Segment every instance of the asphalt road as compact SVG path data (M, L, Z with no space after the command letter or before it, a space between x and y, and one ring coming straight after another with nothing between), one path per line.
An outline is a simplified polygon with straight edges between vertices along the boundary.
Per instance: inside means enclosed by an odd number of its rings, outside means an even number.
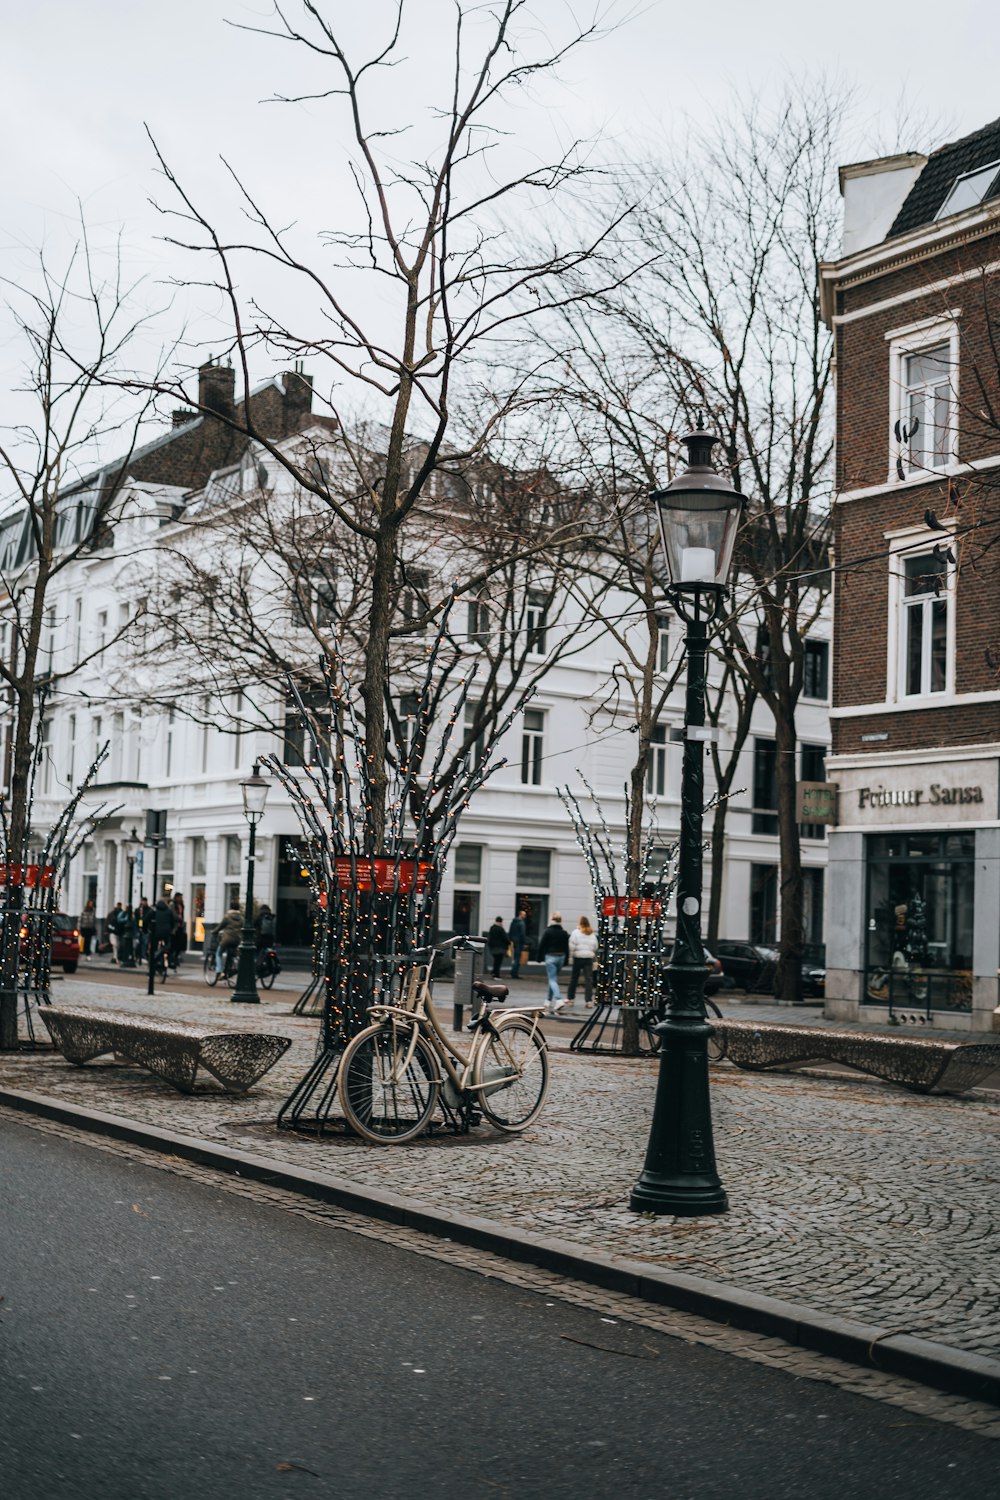
M5 1500L251 1500L261 1497L413 1500L446 1495L548 1500L669 1496L671 1500L783 1500L905 1495L910 1500L986 1496L997 1450L988 1439L587 1311L19 1125L4 1126L0 1149L0 1491Z

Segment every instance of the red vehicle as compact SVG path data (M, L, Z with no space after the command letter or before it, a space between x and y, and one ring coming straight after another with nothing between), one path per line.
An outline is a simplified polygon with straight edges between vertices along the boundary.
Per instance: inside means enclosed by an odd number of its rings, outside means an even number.
M80 955L80 932L73 917L57 912L53 916L51 959L52 966L60 965L67 974L74 973L77 969ZM21 945L22 961L27 962L29 929L24 925L21 929Z

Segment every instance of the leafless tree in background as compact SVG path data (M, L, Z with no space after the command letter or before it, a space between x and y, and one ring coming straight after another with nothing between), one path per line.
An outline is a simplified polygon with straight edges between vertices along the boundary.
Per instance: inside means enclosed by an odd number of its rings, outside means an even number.
M596 170L576 143L545 162L526 141L510 140L502 114L513 96L522 102L602 27L597 20L550 44L526 0L505 0L490 8L460 1L449 10L452 54L445 94L425 79L432 142L408 163L403 156L409 124L394 115L392 86L410 28L428 26L427 5L400 0L382 48L360 63L348 56L337 25L309 0L294 10L275 8L272 26L245 28L293 45L321 79L304 99L339 110L347 129L363 227L357 232L333 230L309 243L275 222L260 196L236 176L249 228L233 238L194 202L159 150L161 167L179 200L174 241L210 259L209 281L229 308L233 357L249 389L251 359L260 348L320 366L319 397L347 453L351 452L350 418L361 408L386 428L380 471L373 482L363 452L354 454L356 489L351 500L250 425L243 429L327 507L331 522L354 536L370 557L370 592L364 611L363 711L374 798L372 826L377 840L384 825L389 725L386 712L390 647L406 538L438 470L460 462L504 463L503 434L519 419L527 422L540 385L540 364L530 357L532 329L557 308L607 292L628 274L610 251L610 235L626 211L616 199L598 227L581 234L578 205ZM239 291L261 258L311 293L309 327L297 328ZM538 255L520 249L511 225L545 220L547 248ZM351 278L357 274L383 289L379 311L352 297ZM198 408L183 380L155 383L155 389ZM475 564L458 575L462 593L478 572ZM415 435L422 443L420 463L407 467ZM330 205L342 222L343 204ZM574 277L587 264L591 277Z
M9 337L23 350L24 383L11 397L25 415L16 426L0 430L0 474L9 508L0 525L0 682L6 687L4 779L9 788L5 807L9 858L20 862L28 842L31 792L36 758L44 752L41 730L44 703L64 679L91 658L84 654L55 668L52 655L62 572L113 527L122 502L120 488L146 407L129 400L125 417L107 387L117 377L145 316L137 318L131 310L135 289L123 286L118 262L105 281L94 262L85 235L63 269L56 272L40 257L36 273L22 285L8 281L3 317ZM0 1051L17 1046L18 923L6 922L0 961ZM95 454L113 444L119 455L113 468L94 473ZM7 903L16 905L22 892L8 885ZM101 644L112 648L120 632Z

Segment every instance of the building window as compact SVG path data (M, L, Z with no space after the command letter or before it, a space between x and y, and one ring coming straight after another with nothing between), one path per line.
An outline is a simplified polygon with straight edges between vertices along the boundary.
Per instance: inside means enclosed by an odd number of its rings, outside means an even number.
M415 745L420 709L420 697L416 692L410 691L402 695L399 702L399 713L398 717L399 727L398 755L400 768L406 768Z
M174 708L169 708L167 715L167 720L165 740L165 776L168 780L172 776L173 747L176 712Z
M452 925L454 934L477 935L480 930L480 914L482 859L482 846L461 843L456 849L455 862L455 889L453 899Z
M478 769L484 758L486 751L486 737L483 729L472 739L468 754L473 768ZM468 743L476 725L476 721L481 709L481 704L467 701L464 710L464 727L465 741Z
M662 673L669 670L670 648L669 621L667 616L659 615L656 617L657 635L657 670Z
M974 833L900 832L866 838L866 968L864 1002L909 1010L967 1011L971 1010L973 967L973 928L976 870Z
M37 767L38 789L41 795L49 795L51 788L51 720L42 718L38 730Z
M945 468L957 455L956 419L958 375L958 328L953 319L938 319L886 335L890 340L890 400L891 452L890 481Z
M802 870L803 886L803 943L817 949L824 941L824 868L807 867ZM809 956L819 959L820 955L815 953Z
M528 785L540 785L542 778L543 742L544 732L544 712L539 710L525 710L523 718L521 766L521 783Z
M805 782L822 782L826 780L825 765L827 750L826 745L802 744L800 748L800 779ZM826 838L826 827L822 824L801 824L799 830L801 839L822 840Z
M827 701L829 694L829 658L830 648L828 642L808 639L804 643L802 695L806 698Z
M654 796L664 796L666 787L667 735L667 726L657 724L652 731L648 754L646 777L646 794Z
M77 733L77 719L75 714L70 714L68 718L67 773L67 785L71 791L75 790L76 737Z
M302 700L307 714L304 718L295 699L291 698L287 701L284 728L283 760L287 767L293 768L317 764L321 754L327 754L332 730L332 722L328 697L325 691L317 690L311 693L303 693ZM316 734L321 742L317 749Z
M467 606L467 633L470 644L485 644L489 638L489 613L488 604L484 596L468 599Z
M526 648L529 655L544 655L546 650L548 600L544 593L537 591L528 591L525 610Z
M207 864L207 842L204 836L194 836L190 842L191 873L195 877L205 877Z
M517 891L514 904L514 912L526 912L526 946L532 956L536 951L538 942L548 922L551 863L550 851L536 848L523 848L518 851L516 869Z
M931 553L902 558L899 645L899 697L922 696L946 691L948 684L949 587L947 561L942 555Z
M401 599L401 607L404 620L412 622L423 618L423 628L426 629L427 621L426 616L429 608L428 593L430 585L430 574L427 570L406 565L403 570L403 589Z
M904 402L906 431L903 437L908 467L934 469L944 467L950 458L950 350L946 343L917 354L907 356L904 361Z
M1000 193L1000 162L995 162L959 176L951 188L934 218L938 220L980 205Z
M776 943L777 918L778 867L773 865L750 864L750 902L749 939L751 943L770 946Z
M754 738L753 799L751 831L756 834L776 835L778 831L776 759L776 745L774 739Z

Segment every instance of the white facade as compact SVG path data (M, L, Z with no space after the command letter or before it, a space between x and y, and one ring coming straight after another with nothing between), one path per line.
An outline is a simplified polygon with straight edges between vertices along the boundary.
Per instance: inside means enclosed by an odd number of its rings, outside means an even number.
M88 769L99 743L111 739L110 757L85 805L122 804L73 863L62 891L62 907L76 914L91 895L99 917L129 896L129 865L123 845L134 827L142 837L147 809L166 810L169 845L159 858L159 885L183 894L192 942L199 941L201 919L212 925L245 886L248 835L239 786L257 756L282 749L281 737L271 731L238 735L163 706L163 681L156 683L160 704L151 710L129 665L128 641L101 649L134 615L156 564L157 547L178 541L171 519L182 492L148 484L133 485L111 549L97 551L67 567L51 600L49 653L55 674L90 651L93 659L58 683L46 710L43 752L36 785L34 825L44 829ZM616 718L599 706L620 652L609 634L596 631L585 649L551 668L527 710L533 742L527 785L522 778L523 713L497 747L508 762L476 793L460 825L442 891L438 926L485 931L496 915L509 923L519 897L527 897L539 926L556 910L569 925L596 908L586 866L555 787L570 784L586 809L585 779L598 794L604 814L622 838L627 781L637 745L630 713L623 707ZM774 737L769 712L758 703L729 808L720 936L761 938L762 902L777 908L778 838L766 805L754 811L755 743ZM275 783L258 834L255 894L278 914L278 941L295 946L308 942L308 887L293 852L300 831L288 798ZM681 745L670 737L683 723L683 673L662 717L662 791L653 786L657 845L670 845L678 829ZM826 844L821 836L802 845L815 913L806 938L820 939ZM827 701L818 696L799 705L799 736L804 745L829 746ZM132 897L153 892L153 852L145 849L133 877ZM675 666L683 647L683 626L671 616L664 661ZM824 618L814 630L820 644L829 636ZM803 764L804 779L815 779L815 770Z

